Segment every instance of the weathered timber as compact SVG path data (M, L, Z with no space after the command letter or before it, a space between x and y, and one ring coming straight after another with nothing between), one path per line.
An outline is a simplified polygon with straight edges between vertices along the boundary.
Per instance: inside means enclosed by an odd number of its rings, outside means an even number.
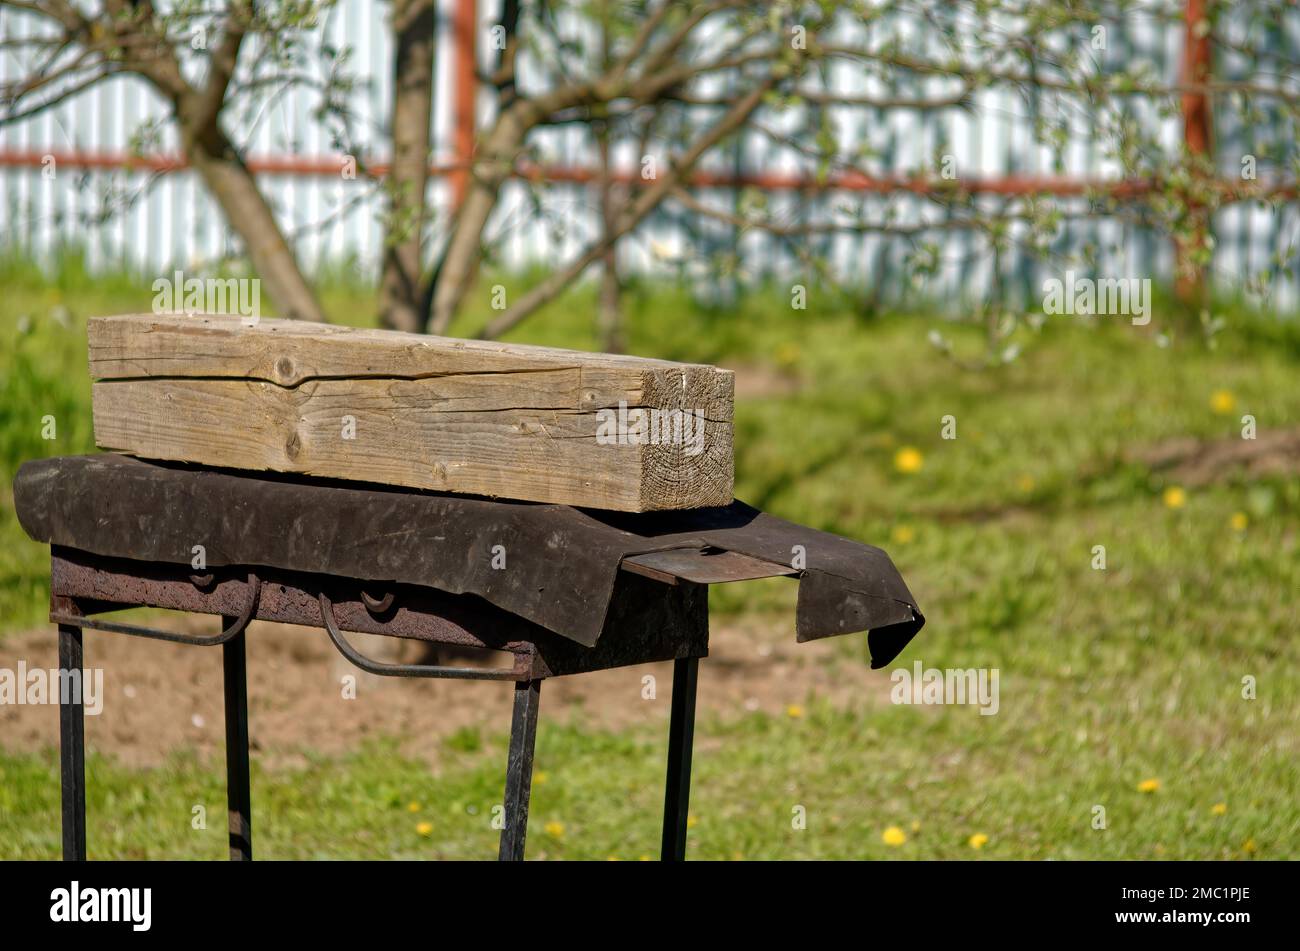
M733 497L733 374L713 367L614 355L274 320L249 321L236 316L175 314L94 318L88 324L96 444L148 458L252 470L271 470L442 491L633 512L728 505ZM646 429L637 431L638 410Z

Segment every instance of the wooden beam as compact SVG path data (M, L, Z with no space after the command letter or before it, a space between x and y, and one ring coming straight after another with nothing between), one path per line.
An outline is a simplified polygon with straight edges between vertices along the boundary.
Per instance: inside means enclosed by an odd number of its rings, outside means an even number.
M97 445L149 458L255 470L270 470L469 494L629 511L693 508L731 503L733 479L732 427L733 373L713 367L557 349L275 320L250 321L232 316L177 314L94 318L87 324Z

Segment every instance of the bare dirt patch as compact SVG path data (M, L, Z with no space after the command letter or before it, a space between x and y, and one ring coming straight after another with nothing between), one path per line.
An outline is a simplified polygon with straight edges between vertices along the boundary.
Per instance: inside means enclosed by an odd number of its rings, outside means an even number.
M503 683L382 678L358 672L337 654L322 630L255 622L248 634L250 740L255 756L266 766L298 764L308 752L341 755L371 737L394 736L404 754L435 763L445 738L461 728L478 728L487 736L508 732L512 688ZM224 755L221 651L87 630L85 637L85 664L104 669L103 713L85 718L88 748L133 766L157 765L175 750L195 750L202 757ZM701 663L698 700L699 715L737 716L753 710L781 714L815 696L847 709L887 702L888 678L838 650L833 640L796 644L792 631L766 620L714 625L710 657ZM611 729L646 724L666 727L671 693L671 664L633 667L546 681L542 693L543 719ZM34 750L58 744L58 712L55 706L0 705L0 744L11 751ZM57 666L56 634L52 627L8 636L0 644L0 667L15 669L21 659L29 668ZM212 634L216 619L165 619L173 629ZM378 638L350 635L358 648L375 654ZM343 699L342 677L357 676L356 699ZM656 677L656 700L642 699L644 676Z
M800 379L793 372L786 372L767 365L754 363L729 366L735 374L734 383L736 400L744 401L760 398L786 396L799 392L802 388Z
M1126 454L1126 459L1145 465L1154 470L1164 472L1188 486L1200 486L1219 481L1238 471L1251 478L1267 475L1290 475L1300 473L1300 427L1282 430L1260 431L1255 439L1243 439L1237 436L1212 440L1183 437L1136 449Z

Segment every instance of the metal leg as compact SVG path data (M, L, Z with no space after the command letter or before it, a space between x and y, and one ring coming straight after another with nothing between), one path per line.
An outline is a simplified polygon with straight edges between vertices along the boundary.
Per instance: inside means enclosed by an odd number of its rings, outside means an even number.
M245 647L245 633L242 631L222 645L223 657L229 844L230 860L251 860L251 806L249 760Z
M666 790L661 855L662 861L682 861L685 857L698 666L698 657L688 657L675 660L672 693Z
M60 755L63 855L64 861L84 861L86 857L85 812L84 723L82 679L84 675L82 633L79 627L59 624L60 710Z
M524 857L541 680L515 682L511 736L508 757L504 810L504 824L500 838L499 861L522 861Z

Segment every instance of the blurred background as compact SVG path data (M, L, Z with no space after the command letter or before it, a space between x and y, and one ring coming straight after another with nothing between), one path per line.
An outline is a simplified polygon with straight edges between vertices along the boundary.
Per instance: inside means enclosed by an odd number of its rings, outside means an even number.
M1297 513L1300 509L1297 111L1300 107L1300 13L1290 1L792 3L434 0L177 3L0 1L0 668L53 663L45 550L26 539L12 514L11 477L24 459L93 450L83 321L90 315L147 311L173 276L258 279L262 314L629 353L735 368L737 497L778 515L884 547L897 562L930 622L897 665L1000 670L1000 711L891 704L889 670L870 672L861 638L793 645L793 587L778 580L714 589L712 659L702 667L692 857L1294 858L1300 850ZM357 702L338 701L336 660L320 632L266 627L249 636L255 797L263 853L286 857L492 857L508 701L488 684L368 683ZM106 668L106 713L88 721L91 856L182 857L223 855L222 823L193 828L193 805L223 810L219 665L195 651L90 638L87 663ZM632 859L656 853L667 702L641 699L641 669L554 682L540 726L530 855ZM51 708L0 706L0 857L53 857L58 851L57 717ZM1130 282L1149 310L1065 315L1047 304L1050 281Z

